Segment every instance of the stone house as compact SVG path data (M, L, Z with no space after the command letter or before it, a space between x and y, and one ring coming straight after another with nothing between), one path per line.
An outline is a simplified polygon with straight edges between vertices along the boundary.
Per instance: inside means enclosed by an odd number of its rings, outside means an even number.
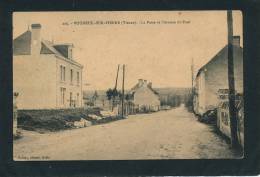
M74 60L73 55L73 44L56 44L50 41L43 40L41 36L41 24L32 24L30 29L23 33L13 40L13 86L14 92L19 92L19 101L17 105L19 109L52 109L67 108L82 107L82 72L83 66Z
M147 80L139 79L138 83L128 92L129 98L134 105L137 110L137 112L141 112L158 111L160 110L160 101L158 93L152 88L152 83L147 83Z
M211 110L217 108L219 103L218 92L221 89L228 89L228 47L227 45L221 49L209 62L199 69L195 79L195 94L193 102L194 108L194 112L199 115L203 115L206 111ZM237 93L243 93L243 50L240 44L240 36L233 36L233 45L234 67L235 85L235 89Z

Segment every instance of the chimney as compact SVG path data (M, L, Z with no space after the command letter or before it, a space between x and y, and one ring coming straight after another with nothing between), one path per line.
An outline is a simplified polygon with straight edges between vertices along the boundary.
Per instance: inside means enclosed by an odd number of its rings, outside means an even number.
M138 81L138 85L139 87L143 85L143 79L139 79Z
M72 50L73 46L73 44L69 45L68 46L68 59L72 59L71 60L73 59L73 54L72 56L73 52L73 48Z
M148 85L148 87L152 88L152 82L149 82Z
M241 47L240 46L240 36L233 36L233 46Z
M31 27L31 50L32 54L40 54L41 41L41 37L40 33L41 29L41 24L32 24Z
M147 86L147 80L144 80L144 85Z

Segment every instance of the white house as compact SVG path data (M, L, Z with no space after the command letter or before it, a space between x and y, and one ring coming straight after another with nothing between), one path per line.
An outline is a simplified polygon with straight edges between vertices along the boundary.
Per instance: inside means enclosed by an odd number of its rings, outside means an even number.
M65 108L82 107L82 72L83 66L73 59L73 44L55 44L52 42L42 39L41 34L41 24L32 24L31 29L25 32L13 40L13 91L19 93L19 99L17 103L18 109L52 109Z
M193 102L194 106L194 110L196 114L201 115L205 113L206 111L211 110L217 107L219 103L219 90L228 89L228 47L227 45L219 51L209 62L199 69L195 81L195 94ZM240 36L233 36L233 45L234 67L235 85L235 89L237 93L243 93L243 50L240 44Z
M160 102L158 93L152 88L152 83L147 83L147 80L139 79L138 83L132 88L128 94L131 95L131 99L135 106L136 107L140 110L138 111L158 111L160 108Z

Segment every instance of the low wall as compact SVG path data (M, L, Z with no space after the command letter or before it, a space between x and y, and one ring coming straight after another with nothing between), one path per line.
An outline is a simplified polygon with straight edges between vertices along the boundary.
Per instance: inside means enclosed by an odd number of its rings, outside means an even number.
M18 127L28 130L44 129L47 130L54 131L71 128L72 127L66 123L69 122L80 121L81 117L89 121L93 121L94 120L89 117L90 113L95 115L100 116L100 109L98 108L85 109L81 108L76 108L74 109L61 109L55 110L57 109L49 110L18 110Z

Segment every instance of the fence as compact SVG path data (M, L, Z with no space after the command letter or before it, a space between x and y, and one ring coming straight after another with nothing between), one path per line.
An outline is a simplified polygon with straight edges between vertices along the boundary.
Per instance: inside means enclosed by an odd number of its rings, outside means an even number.
M17 106L17 101L18 93L15 92L13 95L13 135L16 136L17 136L18 132L17 127L17 119L18 115Z
M226 100L221 100L221 101L217 109L217 126L221 132L230 138L231 137L230 124L229 108L229 104L228 100L224 99ZM236 117L238 121L237 130L238 139L241 146L244 147L244 104L243 99L242 97L238 97L238 98L236 101L236 105L237 115Z

